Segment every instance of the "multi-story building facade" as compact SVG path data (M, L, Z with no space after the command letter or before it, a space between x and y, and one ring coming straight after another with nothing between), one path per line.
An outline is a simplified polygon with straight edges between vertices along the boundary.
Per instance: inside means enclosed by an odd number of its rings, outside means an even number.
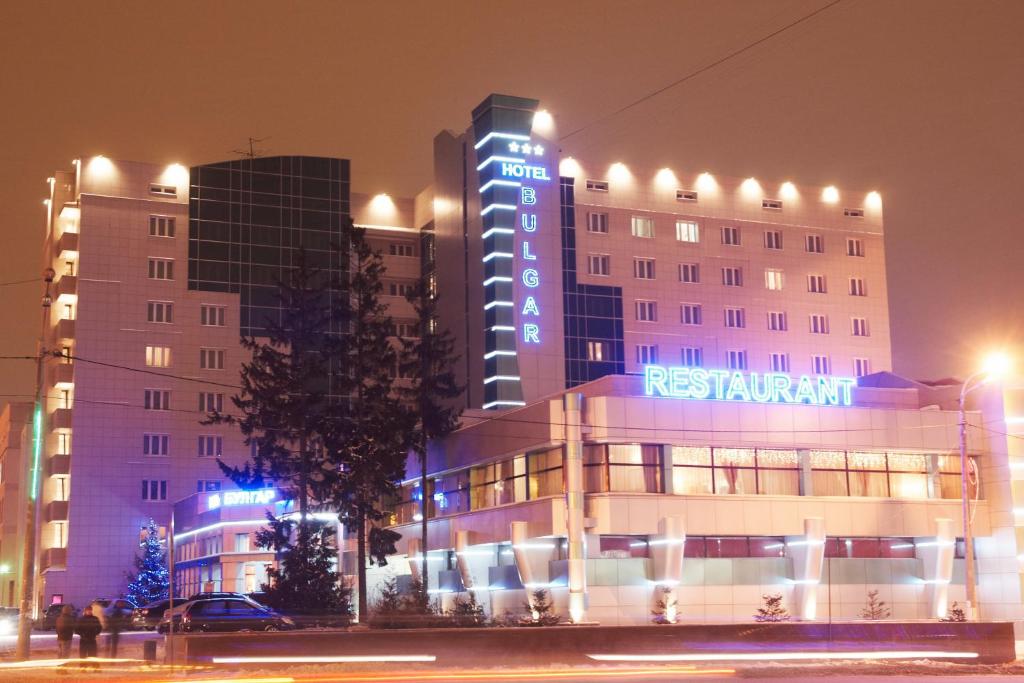
M26 487L23 486L21 472L27 465L26 458L31 457L33 444L32 433L32 403L13 402L6 405L0 415L0 606L14 607L19 604L18 581L23 560L24 521L28 502L25 497Z

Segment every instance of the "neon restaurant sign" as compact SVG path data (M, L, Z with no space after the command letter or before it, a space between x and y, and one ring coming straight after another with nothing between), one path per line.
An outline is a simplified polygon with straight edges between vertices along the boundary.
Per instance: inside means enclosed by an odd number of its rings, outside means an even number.
M230 507L248 505L265 505L276 498L276 490L268 487L268 489L229 491L211 494L207 499L207 509L211 510L223 507Z
M784 373L763 373L683 367L667 367L656 365L644 366L644 394L650 396L689 399L705 399L765 403L803 404L825 406L852 406L852 388L857 385L856 379L839 377L802 375L796 378Z

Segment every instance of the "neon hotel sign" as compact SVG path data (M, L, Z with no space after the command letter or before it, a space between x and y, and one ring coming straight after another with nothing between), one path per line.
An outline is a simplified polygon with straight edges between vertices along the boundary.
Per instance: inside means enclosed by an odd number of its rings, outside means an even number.
M222 507L230 507L246 505L265 505L276 498L276 490L271 488L248 491L228 491L220 493L215 493L208 496L207 505L208 511Z
M693 399L708 399L749 402L799 404L827 406L852 406L852 388L857 385L856 379L826 376L811 377L806 375L795 378L783 373L763 373L683 367L667 367L656 365L644 366L644 393L648 396Z

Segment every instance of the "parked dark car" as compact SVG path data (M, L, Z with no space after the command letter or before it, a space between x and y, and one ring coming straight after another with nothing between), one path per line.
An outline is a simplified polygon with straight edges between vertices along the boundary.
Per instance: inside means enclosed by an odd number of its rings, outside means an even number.
M142 630L154 630L161 620L170 603L169 599L163 599L151 603L142 607L135 608L132 612L131 622L132 628Z
M36 620L35 628L41 630L55 630L56 626L56 620L65 604L55 603L47 606L40 617ZM71 604L73 612L75 609L74 605Z
M191 595L186 602L205 599L226 598L239 598L243 599L249 597L244 594L236 592L202 592Z
M189 601L179 613L175 607L175 613L171 615L168 611L158 625L158 632L167 633L170 620L173 616L176 631L189 632L275 631L295 629L294 621L254 602L246 598L232 597Z

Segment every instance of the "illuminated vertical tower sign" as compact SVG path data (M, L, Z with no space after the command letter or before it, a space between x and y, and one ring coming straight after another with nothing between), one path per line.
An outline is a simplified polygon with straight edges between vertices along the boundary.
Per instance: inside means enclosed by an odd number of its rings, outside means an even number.
M546 217L542 207L556 185L552 151L547 142L532 135L532 123L536 101L493 95L474 111L474 147L476 152L484 266L484 409L524 405L524 398L521 355L543 347L548 332L543 322L554 312L546 310L552 297L543 293L561 289L557 272L545 272L541 251L560 227Z

